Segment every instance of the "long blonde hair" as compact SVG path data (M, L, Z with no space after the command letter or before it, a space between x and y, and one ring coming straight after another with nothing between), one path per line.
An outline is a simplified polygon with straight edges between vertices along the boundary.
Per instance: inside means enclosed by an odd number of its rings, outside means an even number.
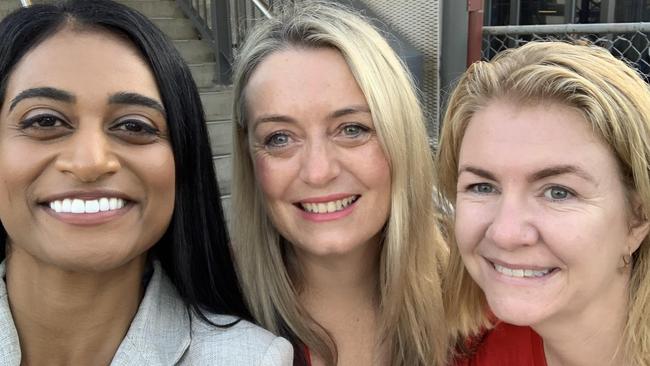
M439 189L444 199L455 203L459 152L464 133L472 116L491 101L502 97L523 103L536 104L551 101L577 108L592 126L594 133L609 145L619 162L623 179L630 192L636 192L641 201L644 219L650 211L650 177L648 172L650 157L650 89L637 73L622 61L616 59L606 50L595 46L557 42L532 42L524 46L502 53L490 62L480 62L473 64L460 80L450 99L443 124L441 143L437 157ZM453 218L447 219L445 232L451 233L451 253L448 273L443 290L453 343L460 345L468 338L490 326L484 294L465 269L453 237ZM621 341L622 351L633 365L650 365L650 239L646 237L640 247L634 252L630 285L628 317L624 337Z
M391 170L391 213L385 227L379 265L380 331L383 336L382 344L388 344L390 365L444 365L448 351L439 275L448 251L435 224L433 201L433 162L421 109L411 80L402 63L380 34L363 18L343 6L317 1L307 1L280 10L274 19L265 21L252 30L240 50L234 72L233 241L244 292L254 316L263 326L292 340L300 358L303 345L321 355L328 364L337 364L336 345L326 331L313 320L300 303L298 297L299 285L292 276L296 268L290 245L274 228L264 208L264 198L255 180L248 139L246 103L246 85L253 71L271 53L290 48L330 48L338 50L343 56L367 100L378 136Z

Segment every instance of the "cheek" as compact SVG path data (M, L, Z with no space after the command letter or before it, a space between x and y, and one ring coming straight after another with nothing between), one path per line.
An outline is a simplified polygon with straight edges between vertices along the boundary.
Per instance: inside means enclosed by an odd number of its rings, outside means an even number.
M175 181L175 164L173 154L170 147L166 146L164 151L159 150L153 151L149 154L143 157L147 164L142 166L142 171L146 176L146 185L148 189L148 193L149 205L152 209L150 221L156 226L161 227L166 227L170 221L173 211L175 199L176 186Z
M457 203L455 210L455 221L454 228L456 243L459 248L459 251L464 254L470 252L476 248L482 239L489 224L488 222L484 221L484 218L489 217L488 213L485 210L470 204L461 201Z
M279 198L285 190L290 184L292 168L290 163L286 161L279 161L270 157L255 156L254 161L254 170L256 181L257 181L262 192L269 198Z

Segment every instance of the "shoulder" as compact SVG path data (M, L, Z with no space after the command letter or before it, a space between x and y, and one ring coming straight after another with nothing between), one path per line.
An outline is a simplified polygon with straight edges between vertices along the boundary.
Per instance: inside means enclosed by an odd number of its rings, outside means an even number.
M473 352L469 356L458 357L454 363L457 366L483 366L492 365L515 366L520 365L545 366L546 364L544 357L542 340L530 327L518 326L500 322L476 340L469 342Z
M190 347L184 358L183 363L190 365L216 364L225 366L252 365L284 365L291 366L293 359L293 346L283 338L274 335L258 326L244 320L237 321L237 318L231 316L212 314L206 314L208 319L217 326L207 323L197 316L192 316L192 331Z

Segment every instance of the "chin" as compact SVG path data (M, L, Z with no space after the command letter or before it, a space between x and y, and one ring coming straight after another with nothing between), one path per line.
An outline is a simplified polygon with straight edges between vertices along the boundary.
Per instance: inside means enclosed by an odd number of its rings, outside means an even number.
M548 317L548 310L546 305L537 303L538 304L511 299L504 299L502 298L495 301L488 298L488 303L493 314L500 320L507 323L519 326L531 326L539 323Z

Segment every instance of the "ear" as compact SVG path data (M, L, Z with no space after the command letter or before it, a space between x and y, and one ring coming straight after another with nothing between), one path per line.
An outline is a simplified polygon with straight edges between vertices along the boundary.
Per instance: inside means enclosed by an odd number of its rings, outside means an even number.
M650 223L644 210L642 202L636 191L632 195L630 203L632 207L630 219L628 240L627 247L629 249L629 253L634 253L639 247L650 231Z

